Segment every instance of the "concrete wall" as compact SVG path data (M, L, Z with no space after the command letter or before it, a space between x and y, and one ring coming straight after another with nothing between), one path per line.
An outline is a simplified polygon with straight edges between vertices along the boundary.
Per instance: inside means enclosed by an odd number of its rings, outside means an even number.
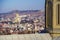
M23 34L17 35L19 34L7 35L0 35L0 40L52 40L52 37L47 33L44 33L40 34Z

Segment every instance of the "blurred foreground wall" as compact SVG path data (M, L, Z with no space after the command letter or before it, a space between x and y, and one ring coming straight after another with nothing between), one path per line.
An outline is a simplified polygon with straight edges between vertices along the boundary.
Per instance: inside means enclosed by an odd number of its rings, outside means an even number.
M49 36L51 35L47 33L44 33L40 34L23 34L17 35L19 34L7 35L0 35L0 40L52 40L51 36Z

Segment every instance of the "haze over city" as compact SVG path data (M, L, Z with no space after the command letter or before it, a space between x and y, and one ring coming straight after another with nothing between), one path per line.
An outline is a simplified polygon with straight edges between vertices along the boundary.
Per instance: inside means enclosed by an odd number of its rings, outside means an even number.
M0 0L0 35L6 35L19 34L27 34L40 33L46 33L45 26L45 9L44 11L45 7L45 0ZM4 30L3 31L3 29L4 29Z

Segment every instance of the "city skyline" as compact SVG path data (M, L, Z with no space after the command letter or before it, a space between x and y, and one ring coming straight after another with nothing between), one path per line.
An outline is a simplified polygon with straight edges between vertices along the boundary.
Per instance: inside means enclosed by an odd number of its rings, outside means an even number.
M5 13L9 11L16 10L44 10L45 8L45 0L25 0L27 1L21 0L0 0L0 13Z

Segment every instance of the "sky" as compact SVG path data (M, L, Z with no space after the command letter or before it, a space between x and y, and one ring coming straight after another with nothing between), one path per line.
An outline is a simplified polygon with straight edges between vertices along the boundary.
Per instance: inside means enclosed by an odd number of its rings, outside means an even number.
M44 10L45 6L45 0L0 0L0 13L4 13L14 10Z

